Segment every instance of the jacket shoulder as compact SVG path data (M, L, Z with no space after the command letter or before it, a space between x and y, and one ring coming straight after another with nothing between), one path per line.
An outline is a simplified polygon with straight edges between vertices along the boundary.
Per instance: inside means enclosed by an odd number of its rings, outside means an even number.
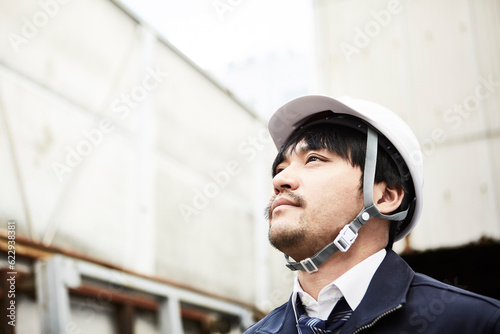
M282 327L285 322L288 313L287 311L289 302L288 302L278 307L272 311L262 319L247 329L243 334L260 333L278 333L281 331Z
M448 329L454 329L450 332L473 333L500 333L500 301L495 299L474 293L440 282L425 275L416 273L407 296L407 302L410 309L414 311L409 317L410 322L418 323L424 327L431 326L438 328L443 323L447 323Z
M500 308L500 301L495 299L474 293L448 284L439 281L423 274L416 273L411 284L411 289L415 289L422 293L428 292L430 295L434 294L434 295L438 294L442 299L446 299L451 301L451 299L457 299L457 301L463 300L465 302L482 304L486 307L490 307L498 309Z

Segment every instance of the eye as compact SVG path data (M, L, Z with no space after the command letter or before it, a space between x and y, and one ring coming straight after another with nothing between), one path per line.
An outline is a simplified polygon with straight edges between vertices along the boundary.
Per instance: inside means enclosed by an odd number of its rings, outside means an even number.
M312 155L307 158L306 163L317 161L323 161L325 160L315 155Z
M281 172L286 168L279 166L274 170L273 176L272 174L273 177L280 173Z

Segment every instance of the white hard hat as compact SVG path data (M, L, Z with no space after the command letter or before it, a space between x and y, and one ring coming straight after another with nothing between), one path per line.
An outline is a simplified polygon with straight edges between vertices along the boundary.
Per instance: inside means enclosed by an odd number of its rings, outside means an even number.
M306 96L295 99L278 109L269 121L269 131L278 150L282 147L290 136L299 128L313 119L316 114L330 110L335 115L350 115L362 120L385 137L390 144L395 148L406 165L414 191L414 198L408 213L395 237L395 241L401 240L410 233L416 224L421 213L423 201L423 157L419 142L410 128L400 117L388 109L372 102L346 97L335 99L325 96ZM398 158L396 164L401 171L402 163ZM383 143L384 139L379 137L379 145ZM389 155L393 156L389 151Z

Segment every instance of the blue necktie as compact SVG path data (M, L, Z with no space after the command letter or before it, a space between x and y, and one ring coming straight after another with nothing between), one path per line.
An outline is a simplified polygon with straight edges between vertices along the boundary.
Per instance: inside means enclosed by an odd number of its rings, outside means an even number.
M297 311L299 318L297 325L298 333L301 334L324 334L333 333L346 323L352 313L352 310L347 303L343 296L337 303L326 321L318 318L308 317L302 304L298 298L297 303Z

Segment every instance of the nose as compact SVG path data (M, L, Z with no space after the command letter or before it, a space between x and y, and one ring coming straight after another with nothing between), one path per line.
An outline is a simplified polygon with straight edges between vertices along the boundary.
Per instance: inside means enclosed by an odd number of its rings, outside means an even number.
M292 191L298 189L299 183L297 173L293 168L292 165L289 165L279 173L275 175L272 181L275 195L277 195L285 190Z

